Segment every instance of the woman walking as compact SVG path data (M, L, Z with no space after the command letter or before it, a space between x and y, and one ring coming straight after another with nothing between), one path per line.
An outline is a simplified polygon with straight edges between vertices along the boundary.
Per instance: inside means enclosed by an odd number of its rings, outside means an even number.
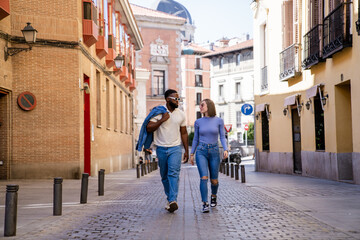
M220 158L218 142L219 136L220 134L220 140L224 150L223 158L228 158L228 148L226 144L224 129L224 123L222 119L216 116L216 109L213 101L209 99L204 99L200 105L200 111L203 115L203 117L196 120L194 124L195 130L190 159L190 163L194 166L194 154L196 150L196 163L200 177L200 191L203 204L202 208L202 212L209 212L208 193L208 186L207 186L209 174L210 172L211 190L211 201L210 206L214 208L217 204L217 193L219 185L218 180L218 175L220 163Z

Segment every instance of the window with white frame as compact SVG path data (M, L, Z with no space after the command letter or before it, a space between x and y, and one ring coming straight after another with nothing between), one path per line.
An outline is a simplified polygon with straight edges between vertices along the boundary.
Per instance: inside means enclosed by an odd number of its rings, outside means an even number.
M165 90L165 71L161 70L154 70L153 72L153 76L152 91L153 95L163 95Z
M237 128L240 128L241 126L241 111L236 111L236 124Z
M219 95L218 93L219 97L219 101L224 101L224 85L220 84L222 85L219 85Z
M240 82L236 82L235 85L235 97L237 100L241 99L241 84Z
M220 118L224 120L224 112L220 112L219 115Z

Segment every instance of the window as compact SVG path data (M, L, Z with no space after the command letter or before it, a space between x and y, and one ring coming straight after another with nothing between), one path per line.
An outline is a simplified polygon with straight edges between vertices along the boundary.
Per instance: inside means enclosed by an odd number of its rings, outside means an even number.
M219 85L219 101L224 101L224 86L223 85Z
M113 90L114 94L113 98L114 106L114 130L117 130L117 89L115 84Z
M237 66L240 65L241 58L241 54L237 54L236 57L236 64Z
M236 82L235 85L235 98L239 100L240 98L241 100L241 84L240 82Z
M242 132L237 132L237 138L238 142L243 142L243 138L242 140L243 136L242 138Z
M200 75L195 75L195 86L198 87L203 87L203 83L202 78L204 76Z
M315 126L315 136L316 150L325 150L325 144L324 125L324 112L321 105L320 98L321 97L317 96L315 97L314 98L314 106Z
M224 61L224 57L220 57L219 68L222 69L223 67Z
M123 93L124 92L120 91L120 103L119 101L120 107L120 131L122 131L123 133L124 129L124 114L123 99Z
M129 129L129 108L128 97L129 96L125 95L125 102L124 100L125 106L125 122L126 124L125 129L126 133L128 133Z
M293 44L293 1L291 0L289 1L284 1L282 7L282 14L283 34L283 49L287 48L288 47Z
M202 93L196 93L196 105L200 105L200 104L202 100Z
M241 126L241 111L236 111L236 122L237 128L240 128Z
M110 91L109 87L110 89L110 84L108 79L106 79L106 128L109 129L110 127Z
M153 73L153 87L152 85L153 91L153 95L162 95L164 94L165 82L165 71L158 70L154 70Z
M220 118L224 120L224 112L220 112L219 115Z
M267 115L265 111L264 111L262 112L261 113L262 134L262 143L263 151L269 151L269 123Z
M96 98L97 122L97 126L101 126L101 85L100 72L98 71L96 71L96 91L97 95Z
M202 117L202 115L200 111L197 111L196 114L196 119L198 119Z
M201 62L202 64L201 59L199 56L197 59L196 57L196 64L195 68L197 69L201 69L202 68L201 64L202 66Z

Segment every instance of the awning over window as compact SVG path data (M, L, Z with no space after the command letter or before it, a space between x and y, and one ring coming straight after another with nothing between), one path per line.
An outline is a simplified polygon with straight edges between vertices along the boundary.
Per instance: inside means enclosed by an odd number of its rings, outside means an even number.
M256 113L259 112L265 111L265 106L269 104L265 103L262 103L264 104L257 104L255 110Z
M306 90L306 96L308 99L312 97L314 97L318 94L317 93L318 88L324 85L323 83L319 84L318 84Z
M297 96L300 96L300 94L296 94L285 98L284 101L284 107L285 107L289 106L294 105L296 104L296 100Z

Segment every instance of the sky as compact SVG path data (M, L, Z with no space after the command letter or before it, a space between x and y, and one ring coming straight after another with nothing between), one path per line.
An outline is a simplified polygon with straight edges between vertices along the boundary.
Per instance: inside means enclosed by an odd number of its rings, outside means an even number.
M213 42L224 37L230 38L237 37L241 37L245 34L250 34L251 39L253 35L253 22L252 11L250 7L252 0L175 0L187 8L191 15L196 27L195 34L195 43L204 43L208 41ZM155 9L159 0L130 0L128 2L141 6L153 9Z

